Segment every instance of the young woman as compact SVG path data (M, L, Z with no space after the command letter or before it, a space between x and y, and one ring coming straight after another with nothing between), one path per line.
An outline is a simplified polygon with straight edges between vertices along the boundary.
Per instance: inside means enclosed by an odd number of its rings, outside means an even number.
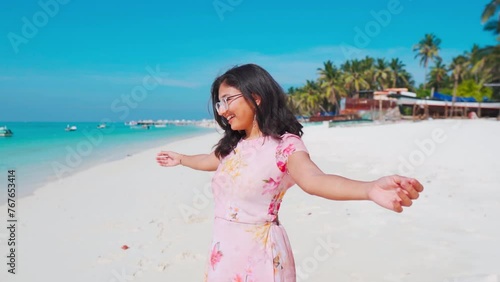
M212 183L215 206L215 215L213 240L206 278L210 282L230 281L263 282L274 281L287 282L296 281L295 265L291 248L285 231L278 219L279 207L286 190L295 184L309 194L333 200L370 200L385 208L398 212L412 204L412 200L417 199L423 187L417 180L396 175L383 177L371 182L358 181L322 172L311 159L302 140L302 126L287 107L284 91L267 71L253 63L232 68L214 80L211 91L211 96L215 119L225 133L210 154L186 155L164 150L157 155L157 162L164 167L182 165L194 169L215 172Z

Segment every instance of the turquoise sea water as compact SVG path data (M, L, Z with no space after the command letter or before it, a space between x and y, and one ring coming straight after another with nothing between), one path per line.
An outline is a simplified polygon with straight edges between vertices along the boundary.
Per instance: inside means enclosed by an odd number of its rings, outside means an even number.
M42 122L0 122L0 126L7 126L15 134L11 137L0 137L0 179L0 183L6 183L8 169L16 169L16 176L18 197L28 195L37 188L48 182L62 178L100 163L123 158L129 155L178 139L214 132L214 129L191 126L182 126L168 125L164 128L134 129L121 123L108 124L108 128L102 129L97 128L98 123L89 122L71 123L79 128L75 131L64 131L68 123ZM4 195L0 195L0 203L4 199Z

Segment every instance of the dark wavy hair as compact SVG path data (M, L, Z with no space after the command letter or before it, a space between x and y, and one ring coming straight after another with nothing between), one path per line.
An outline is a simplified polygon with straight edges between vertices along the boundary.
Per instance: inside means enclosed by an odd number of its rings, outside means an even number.
M236 66L230 69L220 76L215 79L211 88L211 96L212 108L216 122L224 131L224 135L215 146L215 155L220 158L227 156L236 146L240 139L245 136L245 131L236 131L232 130L230 125L224 117L218 115L215 105L219 100L219 88L222 83L240 90L246 100L253 105L256 110L256 120L260 130L264 136L270 136L276 139L281 139L281 135L288 132L302 137L302 126L287 106L285 93L282 88L264 68L254 64L244 64L246 65ZM261 102L258 106L251 94L261 97Z

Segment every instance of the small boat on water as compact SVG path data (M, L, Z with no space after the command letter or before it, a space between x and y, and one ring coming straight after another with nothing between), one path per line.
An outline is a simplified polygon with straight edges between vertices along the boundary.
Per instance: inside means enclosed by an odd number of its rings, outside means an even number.
M67 131L76 131L77 129L77 127L75 126L70 126L69 123L65 129Z
M100 124L96 127L99 129L104 129L108 126L107 125L103 123L104 124Z
M0 127L0 137L10 137L14 134L13 133L9 128L8 130L7 126L2 126L4 127Z

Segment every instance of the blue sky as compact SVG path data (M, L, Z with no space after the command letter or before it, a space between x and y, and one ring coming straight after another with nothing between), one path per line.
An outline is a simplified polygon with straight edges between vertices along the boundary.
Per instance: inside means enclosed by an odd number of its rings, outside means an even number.
M215 77L236 64L257 63L267 69L285 89L291 86L299 86L309 79L317 78L317 69L327 59L339 64L350 58L369 56L401 59L418 82L423 82L423 71L410 48L427 33L434 33L442 40L441 55L447 64L451 58L468 50L476 43L481 46L496 44L494 36L482 30L480 15L487 1L374 0L363 3L356 1L264 1L235 0L179 1L146 1L42 0L38 1L1 1L0 6L0 121L99 121L105 119L120 121L143 119L209 118L208 106L210 86Z

